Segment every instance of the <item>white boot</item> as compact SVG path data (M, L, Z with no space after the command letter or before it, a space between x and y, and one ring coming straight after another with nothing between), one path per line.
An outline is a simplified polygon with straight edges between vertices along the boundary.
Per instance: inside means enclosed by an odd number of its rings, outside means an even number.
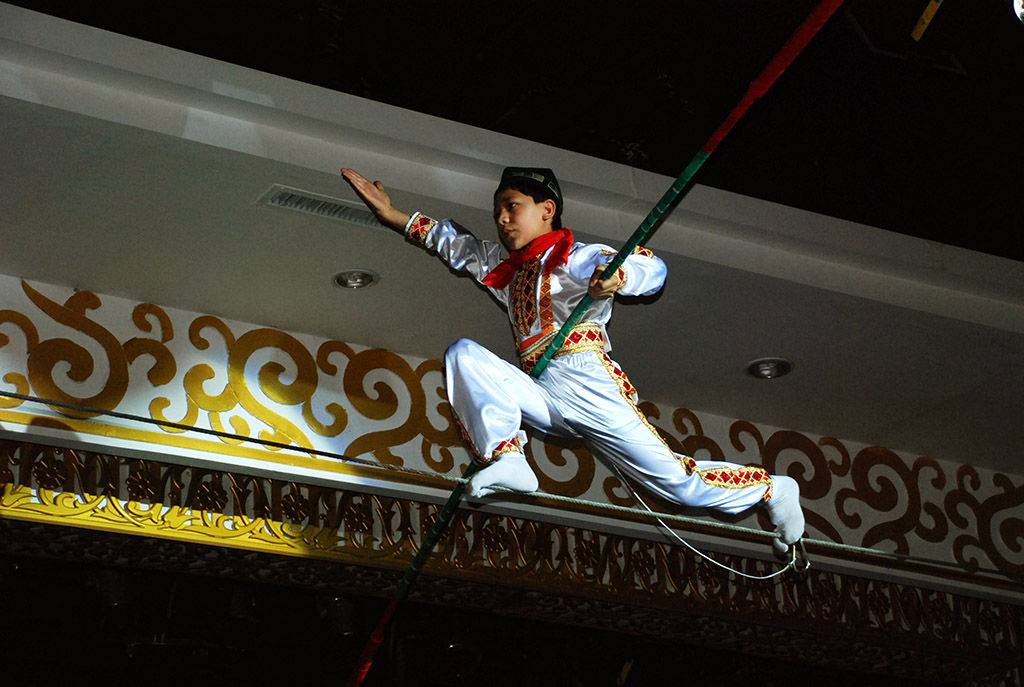
M486 496L494 492L493 487L500 487L523 492L535 492L540 486L537 478L523 454L517 453L506 453L489 465L473 475L470 479L467 486L467 493L473 497L481 497Z
M773 495L767 502L768 514L780 537L773 540L773 545L782 553L787 553L789 546L798 542L803 535L805 527L805 523L799 499L799 485L789 476L773 476Z

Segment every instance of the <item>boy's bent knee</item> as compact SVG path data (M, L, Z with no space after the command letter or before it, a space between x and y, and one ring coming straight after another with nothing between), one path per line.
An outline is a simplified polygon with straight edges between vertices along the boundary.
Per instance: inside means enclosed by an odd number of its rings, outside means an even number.
M479 349L480 345L468 338L463 338L458 340L449 346L445 353L445 361L453 360Z

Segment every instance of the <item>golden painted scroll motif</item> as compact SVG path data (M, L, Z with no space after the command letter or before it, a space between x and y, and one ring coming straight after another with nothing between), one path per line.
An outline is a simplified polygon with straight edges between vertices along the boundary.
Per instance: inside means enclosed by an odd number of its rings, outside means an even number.
M391 479L421 483L433 476L454 477L466 467L470 456L461 443L446 401L440 361L413 362L387 351L358 348L340 341L321 341L309 346L300 336L266 328L244 328L215 317L170 311L153 304L135 304L110 317L101 297L86 291L74 292L62 302L23 281L18 305L0 310L0 389L123 412L184 426L115 424L92 412L55 408L49 414L19 399L0 398L0 421L101 437L107 437L342 473L363 472L339 461L312 457L300 451L313 447L374 461L384 467L412 468L420 474L382 472ZM1023 576L1024 487L1021 478L942 463L929 457L907 458L882 447L851 448L833 437L814 438L791 430L767 431L741 419L709 432L707 419L686 408L668 409L644 402L640 407L673 451L701 458L760 464L773 473L786 473L799 483L811 538L912 554L948 540L951 561L971 569L994 568L1008 575ZM526 450L545 492L635 506L624 485L579 444L534 436ZM251 438L269 438L300 450L293 452L256 445ZM236 435L205 439L185 431L190 426Z

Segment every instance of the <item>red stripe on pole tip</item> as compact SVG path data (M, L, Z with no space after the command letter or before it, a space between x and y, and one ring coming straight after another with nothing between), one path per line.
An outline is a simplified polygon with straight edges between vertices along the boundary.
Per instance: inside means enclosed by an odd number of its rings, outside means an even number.
M752 83L745 95L718 129L712 135L701 150L709 156L756 99L761 98L839 7L844 0L824 0L804 21L783 47Z
M360 656L347 684L347 687L360 687L369 671L372 665L377 652L383 642L387 628L399 605L401 598L392 598L378 622Z

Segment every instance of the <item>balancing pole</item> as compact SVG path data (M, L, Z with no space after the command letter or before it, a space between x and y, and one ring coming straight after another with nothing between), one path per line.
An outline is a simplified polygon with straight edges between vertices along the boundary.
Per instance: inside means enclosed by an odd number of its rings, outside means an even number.
M670 207L688 186L694 175L754 101L763 96L771 86L843 2L843 0L822 0L752 84L743 98L709 139L651 211L623 247L606 267L606 272L612 274L656 226ZM386 631L398 607L407 596L420 570L452 518L465 487L465 482L459 482L435 520L430 532L423 542L366 644L349 678L348 687L360 687L385 636ZM539 376L562 345L569 332L577 325L593 300L585 294L529 374L535 378ZM462 476L467 478L480 469L480 463L473 461Z
M605 266L605 274L612 275L639 244L644 241L676 200L688 187L693 177L700 168L755 100L763 96L811 39L838 8L844 0L823 0L752 83L739 103L693 158L668 190L656 204L613 259ZM530 373L535 379L540 375L563 344L567 336L580 321L592 302L592 298L587 293L577 305L539 359Z
M395 590L390 601L367 642L349 678L348 687L360 687L373 662L375 656L385 637L385 633L398 607L407 596L420 570L452 518L465 488L465 481L459 481L441 511L437 515L427 536L422 543L413 561ZM472 461L464 472L463 478L467 479L481 468L479 461Z

